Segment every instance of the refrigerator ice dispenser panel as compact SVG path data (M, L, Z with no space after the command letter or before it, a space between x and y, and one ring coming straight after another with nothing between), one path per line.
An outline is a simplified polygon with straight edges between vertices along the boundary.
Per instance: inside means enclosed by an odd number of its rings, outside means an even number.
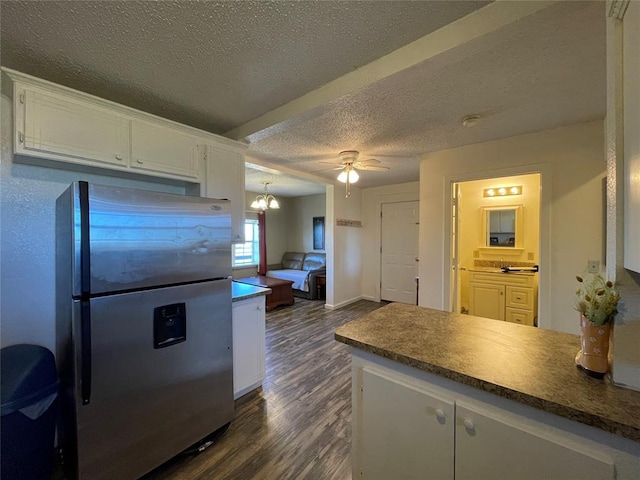
M154 349L164 348L179 343L186 341L186 307L185 303L175 303L154 308Z

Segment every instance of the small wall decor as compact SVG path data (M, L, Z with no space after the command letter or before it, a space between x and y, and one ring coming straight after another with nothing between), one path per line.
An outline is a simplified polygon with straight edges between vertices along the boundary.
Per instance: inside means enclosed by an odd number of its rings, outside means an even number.
M362 227L362 225L361 221L357 220L340 219L336 219L336 225L339 226L358 227Z
M325 250L325 234L324 217L313 217L313 250Z

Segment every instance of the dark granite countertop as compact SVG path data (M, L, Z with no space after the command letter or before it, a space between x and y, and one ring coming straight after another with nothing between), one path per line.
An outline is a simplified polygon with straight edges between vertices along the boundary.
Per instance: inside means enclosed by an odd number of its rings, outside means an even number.
M265 295L271 293L271 289L254 286L234 281L232 281L232 301L234 302L244 300L255 297Z
M640 392L615 386L607 378L600 380L589 377L575 365L574 358L579 349L579 337L575 335L409 305L392 303L338 328L335 333L335 339L348 345L530 406L626 437L640 442Z

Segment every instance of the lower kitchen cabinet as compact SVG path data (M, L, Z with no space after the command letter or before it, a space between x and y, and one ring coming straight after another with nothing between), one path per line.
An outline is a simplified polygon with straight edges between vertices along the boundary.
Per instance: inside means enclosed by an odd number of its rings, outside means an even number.
M362 369L359 381L354 419L353 441L355 446L353 478L377 479L381 480L431 478L437 479L454 478L454 404L452 400L429 393L422 388L412 385L378 372Z
M234 302L232 307L233 327L233 365L234 399L236 399L261 385L266 375L265 364L265 296L260 296Z
M484 412L482 406L466 404L458 400L456 407L455 480L488 480L512 478L521 480L558 479L578 479L582 480L615 479L613 461L588 450L587 446L574 443L563 437L554 435L545 430L542 425L534 425L517 418L511 418L503 413L492 411Z
M528 479L569 479L592 480L635 478L640 470L640 460L626 448L630 441L605 432L480 391L464 385L353 349L353 433L352 448L353 478L372 479L401 478L405 480L430 478L463 480ZM618 450L610 447L619 441L626 445Z

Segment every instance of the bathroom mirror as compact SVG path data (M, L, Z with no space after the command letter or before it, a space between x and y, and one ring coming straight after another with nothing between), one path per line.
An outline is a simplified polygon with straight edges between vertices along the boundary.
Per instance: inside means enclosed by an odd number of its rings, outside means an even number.
M482 209L483 213L483 229L484 247L495 248L506 248L513 249L522 248L522 205L507 205L509 206L491 207L485 207Z

